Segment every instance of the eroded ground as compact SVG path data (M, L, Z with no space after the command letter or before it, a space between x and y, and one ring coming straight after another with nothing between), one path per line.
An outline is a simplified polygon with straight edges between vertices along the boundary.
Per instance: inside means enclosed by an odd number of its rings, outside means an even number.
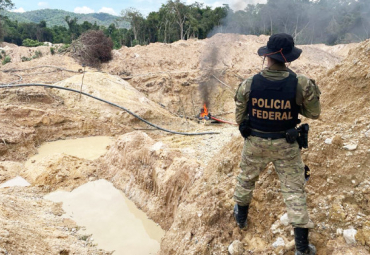
M238 231L232 217L232 197L243 141L235 126L223 124L198 123L195 118L204 101L198 88L200 84L211 84L209 101L211 114L233 122L234 103L233 96L239 82L261 69L262 60L255 52L267 42L266 36L217 35L210 39L182 41L172 44L154 44L121 49L114 52L114 60L97 70L88 69L83 77L79 65L66 55L48 55L47 49L41 58L26 62L15 61L0 68L1 83L47 83L74 89L85 92L123 106L151 122L168 129L184 132L199 132L216 131L221 134L198 136L181 136L157 131L127 113L92 99L56 89L30 88L0 89L0 183L20 175L31 183L32 187L0 189L0 254L63 254L104 254L90 242L79 238L78 226L69 220L63 220L61 205L43 199L43 195L58 189L71 190L89 181L104 178L126 193L131 200L167 231L162 241L160 254L228 254L228 246L235 240L241 240L240 254L292 254L292 227L281 224L279 219L286 212L279 190L279 182L272 166L267 167L260 177L251 207L248 231ZM369 254L370 232L369 196L370 192L369 164L370 120L369 86L370 82L370 40L358 44L330 46L318 45L302 46L303 56L291 65L291 69L315 78L322 92L322 115L318 121L303 120L311 125L309 149L303 152L303 158L313 171L307 187L310 214L317 227L311 234L311 240L318 248L318 254ZM97 135L111 135L114 141L105 155L96 160L86 160L65 155L47 158L30 168L25 167L25 160L36 152L36 147L46 141ZM340 232L351 227L357 229L356 244L348 245ZM12 59L21 58L25 48L9 46L5 49ZM271 245L280 237L286 245L275 248Z

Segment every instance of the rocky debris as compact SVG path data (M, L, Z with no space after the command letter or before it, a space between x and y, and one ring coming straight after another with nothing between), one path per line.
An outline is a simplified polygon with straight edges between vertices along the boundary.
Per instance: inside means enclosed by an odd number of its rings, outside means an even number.
M280 217L280 221L284 226L288 226L289 225L289 221L288 214L286 213Z
M332 144L333 140L334 139L328 138L325 140L325 144L329 144L328 145Z
M353 229L347 229L343 231L343 236L347 244L356 244L356 239L355 237L357 233L357 230Z
M356 150L358 145L356 144L346 144L342 147L347 150L352 151Z
M285 242L283 238L279 237L278 237L274 243L271 245L275 248L276 248L280 246L285 246Z
M228 248L228 251L230 255L240 255L244 254L244 247L243 243L238 240L236 240L232 242Z
M365 132L365 136L368 138L370 138L370 130L369 130Z

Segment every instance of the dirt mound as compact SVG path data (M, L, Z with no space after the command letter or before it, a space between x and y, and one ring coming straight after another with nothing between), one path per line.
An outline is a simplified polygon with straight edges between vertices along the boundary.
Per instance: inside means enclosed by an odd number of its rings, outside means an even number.
M52 84L68 78L82 72L83 68L72 59L72 58L65 55L61 55L50 55L39 58L31 61L16 63L9 63L1 67L0 71L1 83L4 84L37 83ZM91 70L87 68L86 70Z
M161 225L164 229L168 229L171 225L174 217L174 214L186 193L194 178L200 170L199 165L196 161L182 157L180 150L172 149L160 142L156 142L143 132L132 132L124 135L118 138L116 142L101 160L101 169L105 169L102 176L113 181L114 185L125 192L127 196L147 212L151 218Z
M203 40L195 40L181 41L171 44L156 43L145 46L138 46L131 48L124 47L114 53L114 60L103 66L104 70L126 79L137 89L145 94L152 100L161 104L169 110L181 116L195 116L204 102L199 92L199 84L208 80L212 87L209 100L212 113L221 114L228 112L234 107L233 97L238 84L247 77L261 70L262 66L262 58L257 55L258 48L265 45L268 40L268 36L257 36L230 34L217 34L211 38ZM342 50L333 50L328 46L318 45L302 46L303 50L302 56L290 66L294 71L308 75L316 79L322 73L333 67L342 60L345 55L346 49L353 46L342 46ZM228 115L227 118L232 119L233 115ZM213 76L208 75L210 70Z
M10 179L14 178L19 175L20 172L24 166L22 163L10 161L2 161L4 162L0 162L0 183L2 183Z
M157 104L147 99L145 95L139 92L128 83L116 76L97 72L89 72L84 75L77 75L56 84L55 85L73 89L80 91L82 84L82 91L99 98L104 99L115 104L123 106L145 119L162 119L165 117L170 120L175 117L170 115ZM81 96L75 93L71 95L69 91L58 90L54 92L56 96L61 96L64 100L64 105L70 108L76 108L80 110L82 114L86 112L90 112L99 118L113 119L113 115L121 115L119 119L113 120L119 122L138 120L133 116L128 114L128 113L104 103L100 103L95 100L85 96Z
M3 55L7 55L11 58L11 62L0 66L0 72L1 84L30 83L36 82L41 83L52 84L73 76L77 73L82 72L83 67L80 65L66 53L57 53L57 50L60 45L54 46L56 54L51 54L50 46L25 47L7 43L2 44ZM89 68L84 69L87 71L92 70Z
M323 110L319 123L313 123L313 129L310 143L311 149L304 153L304 159L312 168L314 180L310 184L312 204L314 207L313 211L322 236L320 241L324 246L334 241L327 242L329 236L336 240L334 237L337 229L344 229L350 226L358 230L357 241L369 249L370 242L368 228L370 221L368 208L369 204L369 169L370 163L369 159L370 133L370 104L368 98L370 94L370 75L369 71L370 61L370 41L366 40L351 50L347 58L324 75L320 81L322 93Z
M97 166L92 162L75 157L62 154L54 154L43 159L39 162L35 162L31 163L23 169L20 174L23 177L33 186L37 186L48 192L54 191L58 189L62 189L70 191L89 181L95 180L96 176Z

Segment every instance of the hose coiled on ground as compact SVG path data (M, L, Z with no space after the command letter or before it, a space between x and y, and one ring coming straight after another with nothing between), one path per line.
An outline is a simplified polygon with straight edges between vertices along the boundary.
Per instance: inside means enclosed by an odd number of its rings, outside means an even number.
M32 83L28 84L24 84L6 85L1 85L0 88L9 88L26 87L30 87L34 86L39 87L53 88L63 90L69 91L81 94L86 96L108 104L118 108L125 111L135 117L149 125L159 130L170 133L174 134L190 136L205 135L219 134L219 132L211 132L191 133L187 133L172 131L153 124L137 115L124 107L121 106L103 99L99 98L87 93L73 89L57 86L53 85L41 84Z

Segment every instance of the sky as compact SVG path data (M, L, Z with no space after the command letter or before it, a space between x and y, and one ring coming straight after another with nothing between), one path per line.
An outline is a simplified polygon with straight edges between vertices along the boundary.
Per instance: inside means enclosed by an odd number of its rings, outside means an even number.
M92 13L103 12L115 15L120 15L121 11L127 8L132 7L140 11L145 16L152 11L158 11L162 4L166 4L167 0L118 0L115 1L111 0L57 0L12 0L15 6L15 8L11 11L22 12L41 9L60 9L77 13ZM249 4L264 3L268 0L183 0L181 1L187 4L191 4L197 1L198 2L214 8L228 3L232 9L237 10L244 9Z

